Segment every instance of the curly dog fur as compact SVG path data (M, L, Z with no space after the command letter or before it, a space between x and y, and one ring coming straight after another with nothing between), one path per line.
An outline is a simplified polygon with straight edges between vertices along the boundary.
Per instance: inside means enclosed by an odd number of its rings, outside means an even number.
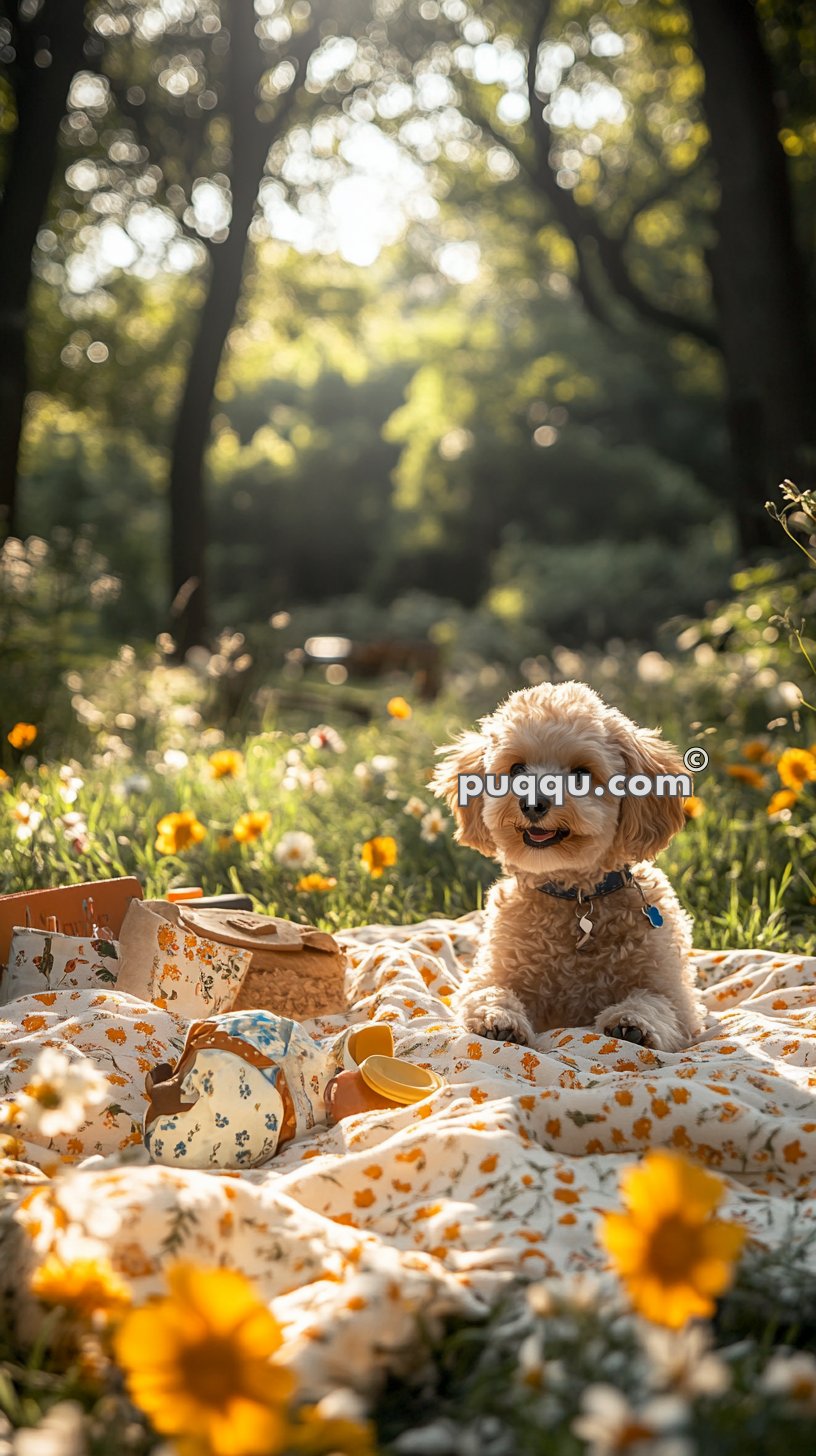
M658 1049L675 1052L692 1041L705 1022L690 960L691 924L663 872L651 862L684 824L682 798L650 794L646 797L572 796L546 810L546 828L570 831L546 844L529 844L522 836L531 827L519 800L511 792L499 798L480 794L463 807L458 805L458 774L508 774L520 763L532 774L589 770L593 786L604 784L614 773L658 775L684 772L678 752L656 731L641 729L582 683L566 682L516 691L474 730L437 751L443 756L431 782L435 793L446 801L457 822L456 839L498 862L505 873L488 894L484 935L474 967L457 997L456 1008L467 1030L491 1038L529 1044L537 1033L554 1028L584 1025ZM649 904L658 907L665 923L656 930L646 918L638 888L630 885L593 901L593 934L579 950L576 899L558 899L535 888L546 881L588 893L608 872L630 866Z

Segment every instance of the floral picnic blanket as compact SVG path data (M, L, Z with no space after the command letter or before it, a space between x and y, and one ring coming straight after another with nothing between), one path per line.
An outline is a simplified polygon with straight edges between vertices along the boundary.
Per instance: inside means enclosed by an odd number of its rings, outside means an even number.
M435 1069L449 1084L422 1105L358 1116L290 1145L265 1168L224 1174L149 1166L141 1144L144 1072L158 1060L174 1060L186 1028L174 1015L116 991L57 991L24 997L0 1009L0 1093L13 1096L43 1045L90 1059L107 1075L111 1096L74 1135L27 1142L4 1172L21 1181L15 1210L23 1256L31 1267L53 1249L65 1260L105 1251L141 1297L161 1287L163 1266L178 1258L237 1267L252 1277L286 1329L293 1361L315 1394L338 1384L366 1384L385 1364L398 1369L420 1313L428 1325L447 1313L477 1314L517 1279L532 1280L604 1268L596 1231L599 1213L617 1206L621 1168L657 1145L680 1150L724 1176L728 1191L723 1210L768 1246L791 1238L791 1219L812 1220L816 1209L816 959L752 951L696 954L710 1022L698 1045L678 1054L657 1053L581 1028L548 1032L530 1049L476 1038L456 1025L449 1002L473 958L481 917L477 913L457 921L435 919L407 927L369 927L343 935L349 954L350 1020L382 1019L392 1024L399 1055ZM344 1026L338 1017L308 1024L318 1036Z

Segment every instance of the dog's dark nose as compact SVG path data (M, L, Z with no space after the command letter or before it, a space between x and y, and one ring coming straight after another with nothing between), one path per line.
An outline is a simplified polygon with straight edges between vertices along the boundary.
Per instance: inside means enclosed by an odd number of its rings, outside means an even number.
M534 804L529 804L524 800L519 800L524 816L532 823L536 823L545 817L551 806L551 801L544 796L539 796Z

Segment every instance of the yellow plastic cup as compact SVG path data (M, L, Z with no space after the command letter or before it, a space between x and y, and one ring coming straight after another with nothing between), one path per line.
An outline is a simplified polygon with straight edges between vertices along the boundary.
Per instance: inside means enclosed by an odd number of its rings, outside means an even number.
M368 1056L360 1065L359 1069L365 1083L372 1091L398 1104L409 1105L420 1101L445 1085L444 1081L437 1073L396 1057L376 1054Z

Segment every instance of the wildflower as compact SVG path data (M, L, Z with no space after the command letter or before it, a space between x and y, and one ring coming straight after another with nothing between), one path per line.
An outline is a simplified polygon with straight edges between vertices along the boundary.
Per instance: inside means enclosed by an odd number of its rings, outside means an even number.
M327 750L340 754L346 751L346 744L338 732L329 725L319 725L310 731L309 740L310 746L316 749Z
M76 774L72 765L62 765L59 771L60 786L59 791L64 802L69 805L75 803L79 793L84 786L84 780Z
M221 779L227 777L237 777L243 769L243 756L239 751L230 749L222 749L211 754L208 761L212 777L216 779Z
M418 820L422 819L426 812L426 806L421 799L416 796L411 796L403 807L403 813Z
M20 1427L14 1435L13 1447L9 1444L0 1445L3 1456L13 1450L15 1456L84 1456L88 1449L88 1423L80 1402L72 1400L62 1400L50 1407L34 1427Z
M742 756L750 762L764 764L772 764L775 760L775 756L765 741L761 740L751 740L743 745Z
M43 1304L63 1306L80 1317L90 1320L95 1316L115 1317L128 1308L132 1302L130 1289L116 1272L108 1259L104 1257L93 1259L87 1258L65 1263L55 1253L50 1253L33 1275L31 1281L31 1291Z
M83 854L88 852L90 848L90 841L87 823L83 815L75 811L63 815L60 821L64 833L70 847L75 854Z
M75 1132L85 1120L88 1109L104 1102L110 1090L105 1076L86 1060L71 1061L62 1053L53 1048L43 1048L34 1064L32 1078L17 1096L15 1107L16 1118L27 1131L47 1138Z
M439 808L435 807L425 813L421 821L421 839L428 843L434 843L439 836L445 831L445 820L444 816Z
M726 767L726 773L731 777L754 788L763 789L766 785L766 778L755 768L746 764L731 764Z
M400 720L406 720L411 718L413 709L404 697L399 695L391 698L386 705L386 709L389 715L394 718Z
M771 1357L762 1375L760 1382L761 1389L768 1394L786 1397L797 1405L816 1413L816 1356L806 1351L783 1352L778 1350Z
M622 1190L627 1212L605 1214L600 1237L638 1312L656 1323L680 1329L691 1318L710 1316L714 1311L716 1298L728 1286L746 1234L740 1226L711 1217L724 1195L723 1181L676 1154L655 1150L623 1175Z
M21 750L31 746L37 738L38 731L35 725L18 721L7 735L7 740L13 748Z
M677 1456L694 1449L689 1443L677 1441L677 1431L683 1427L687 1418L687 1407L683 1401L672 1397L656 1398L639 1407L632 1406L620 1391L608 1384L593 1384L584 1391L581 1414L574 1420L572 1430L586 1443L592 1456L614 1456L618 1453L640 1449L648 1452L650 1456L660 1456L661 1451Z
M705 811L705 807L703 801L697 796L692 795L687 797L683 800L683 810L686 819L695 819L700 817Z
M297 882L295 886L296 891L305 893L320 892L326 892L334 888L337 883L336 878L315 872L301 877Z
M816 755L805 749L791 748L784 751L777 764L777 770L782 783L789 789L795 791L801 790L807 782L816 781Z
M31 806L27 801L21 800L16 803L12 810L13 817L18 823L14 834L18 840L24 842L30 839L42 823L43 815L41 811Z
M10 776L4 771L0 769L0 793L11 788L12 781Z
M173 771L180 771L188 765L189 761L188 755L182 750L172 748L168 748L163 755L162 763L158 766L162 772L166 769Z
M650 1363L650 1383L660 1389L669 1389L690 1399L697 1395L710 1395L722 1393L730 1386L730 1371L724 1360L713 1350L710 1330L695 1323L679 1331L646 1326L641 1328L640 1337Z
M315 842L311 835L302 831L291 831L283 836L277 845L274 852L275 858L279 864L289 867L307 867L314 859L316 855L316 847Z
M157 826L156 849L162 854L177 854L201 842L206 837L206 829L198 820L194 812L188 810L168 814L162 817Z
M373 1425L365 1419L365 1413L358 1396L347 1388L332 1391L316 1404L302 1407L298 1413L298 1423L290 1438L292 1450L306 1456L320 1456L324 1453L352 1453L356 1456L376 1456Z
M398 759L392 755L386 755L378 754L371 757L370 764L370 769L375 778L384 777L398 766Z
M233 837L240 843L248 843L253 842L266 832L270 825L272 816L268 811L248 811L241 815L233 826Z
M288 1442L287 1404L294 1391L294 1375L272 1359L282 1347L281 1329L268 1309L258 1299L249 1281L239 1272L226 1269L208 1269L182 1263L168 1270L169 1295L127 1315L115 1338L115 1354L125 1374L129 1394L160 1434L179 1439L188 1447L203 1448L213 1456L248 1456L252 1453L280 1451Z
M794 807L797 802L798 796L792 789L783 789L774 793L769 801L767 808L767 812L769 816Z
M397 861L397 845L395 839L390 836L376 836L362 844L361 860L367 867L372 877L377 878L381 877L385 869L394 865Z

